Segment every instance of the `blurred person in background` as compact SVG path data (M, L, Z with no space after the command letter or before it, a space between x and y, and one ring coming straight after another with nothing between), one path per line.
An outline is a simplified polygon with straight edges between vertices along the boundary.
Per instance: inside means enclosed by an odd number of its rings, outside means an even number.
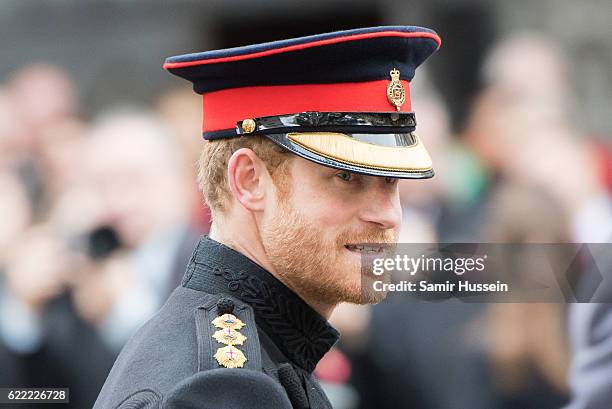
M55 123L70 119L76 116L78 112L78 99L75 87L69 75L61 68L45 62L38 62L24 66L12 75L8 82L8 87L11 93L19 116L32 135L43 131L47 127Z
M111 365L114 354L104 345L96 331L76 312L69 293L70 284L77 272L78 263L74 259L65 241L48 225L34 225L15 237L2 264L3 277L0 298L0 359L3 369L0 375L0 381L4 387L70 387L70 404L62 406L76 409L90 406Z
M71 403L66 407L79 408L91 406L114 357L114 352L103 343L98 333L76 309L71 299L72 289L82 264L79 255L74 253L64 225L57 223L51 213L61 196L75 184L82 173L81 162L84 125L76 116L78 103L71 79L61 68L43 63L36 63L17 70L9 79L0 96L0 200L3 216L0 228L0 361L3 369L0 374L0 383L4 386L71 387Z
M571 239L577 242L607 242L612 236L612 199L603 182L602 168L588 137L574 127L572 119L573 96L567 59L556 44L536 34L517 34L500 42L492 51L484 67L485 87L475 103L469 124L464 133L465 140L474 150L493 176L535 184L550 192L569 214Z
M562 303L493 302L486 305L485 310L462 328L449 346L454 352L449 362L452 375L449 381L452 391L447 397L446 408L501 409L557 409L568 400L567 370L570 358L565 333L566 308ZM536 187L511 182L500 186L493 192L487 211L487 218L483 227L483 237L487 242L502 243L565 243L570 239L566 212L553 197ZM526 258L527 264L512 273L527 274L541 268L537 258ZM551 257L563 258L563 254L551 252ZM557 247L555 251L565 251Z
M572 119L573 97L567 60L556 44L532 33L514 36L500 43L492 53L485 67L487 86L476 102L465 138L489 169L506 179L522 181L536 186L549 193L568 216L568 241L583 243L610 243L612 239L612 202L609 188L606 184L606 169L610 169L610 155L589 137L574 127ZM604 408L609 406L612 374L612 348L605 347L612 344L612 326L609 322L612 312L609 304L578 303L570 305L568 330L572 348L572 361L570 375L572 394L571 408ZM609 299L611 294L609 281L612 274L612 261L598 253L599 270L605 277L600 289L603 299Z
M72 79L62 68L43 62L35 62L16 70L7 81L6 89L11 109L11 122L17 122L18 131L13 134L18 142L18 155L14 162L15 169L24 181L33 205L34 214L37 219L42 219L53 199L50 197L56 187L55 173L49 173L45 163L45 159L51 156L44 151L53 149L58 136L63 137L63 134L72 135L79 132L80 123L77 118L79 101Z
M40 136L37 155L38 166L41 171L40 177L45 191L44 214L51 212L55 204L63 194L79 182L81 175L77 170L84 169L84 149L86 145L85 136L87 129L86 124L74 118L56 123L40 131Z
M2 218L0 222L0 360L2 368L0 379L1 386L70 386L72 390L70 407L78 408L90 406L101 383L112 362L113 356L99 340L96 332L87 327L69 302L68 289L76 266L67 242L60 232L60 226L47 224L48 212L56 197L79 173L78 150L71 148L80 144L81 126L75 115L77 103L71 79L59 68L37 63L16 71L0 93L0 203Z
M179 284L182 273L200 232L193 225L190 212L193 198L190 194L191 180L186 172L182 154L175 140L161 121L148 112L130 109L120 109L103 116L92 125L86 150L86 170L82 189L96 188L91 193L95 199L82 200L90 215L90 231L106 227L117 240L117 251L111 252L112 262L105 260L101 274L93 274L80 285L77 305L97 322L103 336L114 350L118 350L134 331L159 308L172 289ZM99 298L100 302L92 303L91 298ZM70 206L63 214L71 215ZM73 213L82 209L74 208Z

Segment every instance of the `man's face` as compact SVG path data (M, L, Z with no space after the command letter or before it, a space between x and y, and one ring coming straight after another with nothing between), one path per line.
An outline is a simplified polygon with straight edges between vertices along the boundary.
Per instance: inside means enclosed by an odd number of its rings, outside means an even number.
M263 244L272 264L283 282L306 299L333 305L340 302L349 302L362 304L380 301L381 295L365 295L362 291L361 257L368 251L377 251L381 246L366 246L362 248L353 245L362 243L391 243L396 242L401 221L401 212L397 179L369 176L330 168L296 157L289 162L288 192L279 191L270 199L261 223Z

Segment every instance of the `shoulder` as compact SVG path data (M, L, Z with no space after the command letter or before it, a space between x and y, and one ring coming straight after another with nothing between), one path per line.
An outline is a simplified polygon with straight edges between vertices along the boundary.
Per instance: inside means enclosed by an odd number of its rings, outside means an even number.
M178 382L173 388L164 395L158 393L150 389L145 389L133 393L113 408L120 409L132 409L136 407L143 409L199 409L204 408L227 409L257 408L264 407L270 409L292 409L293 407L286 392L280 384L264 373L245 369L230 369L222 368L199 372Z
M202 407L202 403L206 401L206 407L222 409L227 408L235 409L261 407L273 409L288 409L293 408L285 391L280 384L264 373L246 369L232 369L222 368L200 372L178 383L167 395L162 402L161 408L166 409L196 409Z
M150 402L161 402L165 395L176 388L180 382L200 373L221 367L214 357L217 350L222 346L212 337L217 329L211 323L218 316L217 304L223 296L218 294L210 294L183 287L177 287L157 314L140 328L122 349L96 401L95 409L118 408L135 403ZM244 368L254 371L261 371L261 356L257 331L252 308L237 300L232 299L235 303L234 308L236 316L246 325L241 331L246 337L243 346L239 347L244 353L247 359Z

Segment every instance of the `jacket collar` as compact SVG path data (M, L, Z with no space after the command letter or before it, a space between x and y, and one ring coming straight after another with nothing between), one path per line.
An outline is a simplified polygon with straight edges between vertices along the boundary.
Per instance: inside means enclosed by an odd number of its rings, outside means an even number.
M318 362L339 339L339 333L328 321L308 305L297 295L266 270L242 254L206 236L202 236L193 254L181 286L213 294L226 293L247 303L253 308L257 325L270 337L279 348L293 363L311 373Z

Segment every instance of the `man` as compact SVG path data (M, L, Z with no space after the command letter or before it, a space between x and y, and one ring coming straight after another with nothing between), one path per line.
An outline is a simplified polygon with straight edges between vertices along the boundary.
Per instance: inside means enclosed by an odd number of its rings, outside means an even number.
M326 321L340 302L364 303L377 301L376 294L362 293L361 256L379 251L383 243L395 242L402 217L396 179L433 177L431 159L414 131L417 124L410 110L409 82L418 66L441 45L436 32L417 27L395 26L350 30L238 48L172 57L165 62L165 69L194 83L194 90L203 96L204 147L200 161L199 183L214 216L210 236L202 237L191 259L182 282L156 316L139 330L123 349L102 390L94 408L331 408L330 404L312 374L317 362L338 341L339 333Z

